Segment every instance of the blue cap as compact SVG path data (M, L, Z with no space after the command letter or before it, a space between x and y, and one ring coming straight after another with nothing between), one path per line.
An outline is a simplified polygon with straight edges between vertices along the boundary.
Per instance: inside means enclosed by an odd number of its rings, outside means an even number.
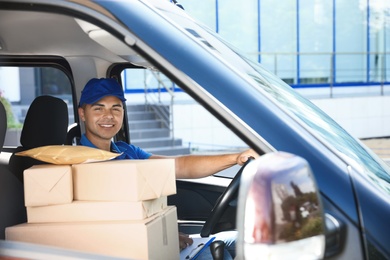
M80 107L85 104L91 104L95 103L104 97L109 96L114 96L118 98L123 102L126 101L122 87L115 79L109 78L102 78L100 79L94 78L89 80L82 91L80 99L79 106Z

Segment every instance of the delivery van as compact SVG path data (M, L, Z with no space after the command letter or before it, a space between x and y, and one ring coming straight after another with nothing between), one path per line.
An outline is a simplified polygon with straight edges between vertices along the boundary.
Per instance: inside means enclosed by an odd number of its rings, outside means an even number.
M77 147L85 128L78 115L78 103L83 88L90 78L114 78L120 83L126 94L125 116L122 128L114 139L137 145L152 153L171 156L182 154L211 154L236 152L251 148L260 156L243 167L235 166L205 178L174 180L175 194L165 194L166 200L153 205L166 212L141 216L147 219L157 214L156 221L165 228L155 227L155 243L169 245L170 235L180 232L208 237L223 231L237 231L237 259L300 259L390 259L390 167L355 137L351 135L324 112L276 76L232 46L211 30L190 16L178 5L168 0L129 0L125 1L83 0L56 1L46 0L0 0L0 90L2 119L8 119L1 124L0 183L0 259L51 258L64 255L88 259L127 256L118 255L112 240L103 241L105 252L82 247L73 249L65 240L71 240L78 245L83 244L83 236L76 234L67 238L48 230L26 242L9 235L13 227L50 226L47 214L39 213L47 221L41 224L31 223L28 217L35 208L26 189L29 185L23 175L35 169L55 167L56 174L60 166L45 163L30 157L17 156L19 152L47 146ZM41 99L43 104L35 115L32 106ZM101 226L90 225L90 232L101 232ZM60 203L69 203L76 198L67 198ZM84 215L93 212L93 208L82 211ZM67 178L67 185L76 185ZM71 223L68 230L77 230Z

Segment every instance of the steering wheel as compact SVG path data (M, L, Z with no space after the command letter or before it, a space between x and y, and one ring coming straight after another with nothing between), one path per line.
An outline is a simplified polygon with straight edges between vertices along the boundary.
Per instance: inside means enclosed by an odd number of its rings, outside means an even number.
M244 169L254 158L250 156L248 159L239 170L228 186L218 199L204 225L200 233L201 237L208 237L211 233L218 222L222 215L229 205L230 202L237 196L240 183L241 176Z

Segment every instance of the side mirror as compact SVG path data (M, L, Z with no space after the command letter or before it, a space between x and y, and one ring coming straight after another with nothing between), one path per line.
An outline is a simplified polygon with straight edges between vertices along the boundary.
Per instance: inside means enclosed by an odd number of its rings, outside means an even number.
M250 163L242 173L238 200L237 217L237 227L238 231L237 244L237 259L322 259L325 251L325 220L318 189L307 161L298 156L283 152L277 152L264 155Z

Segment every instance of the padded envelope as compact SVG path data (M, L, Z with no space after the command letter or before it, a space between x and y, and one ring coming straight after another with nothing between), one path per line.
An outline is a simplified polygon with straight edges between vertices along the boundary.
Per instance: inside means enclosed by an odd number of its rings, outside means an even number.
M73 196L72 169L70 165L36 165L24 171L25 206L41 206L71 203L73 200Z

